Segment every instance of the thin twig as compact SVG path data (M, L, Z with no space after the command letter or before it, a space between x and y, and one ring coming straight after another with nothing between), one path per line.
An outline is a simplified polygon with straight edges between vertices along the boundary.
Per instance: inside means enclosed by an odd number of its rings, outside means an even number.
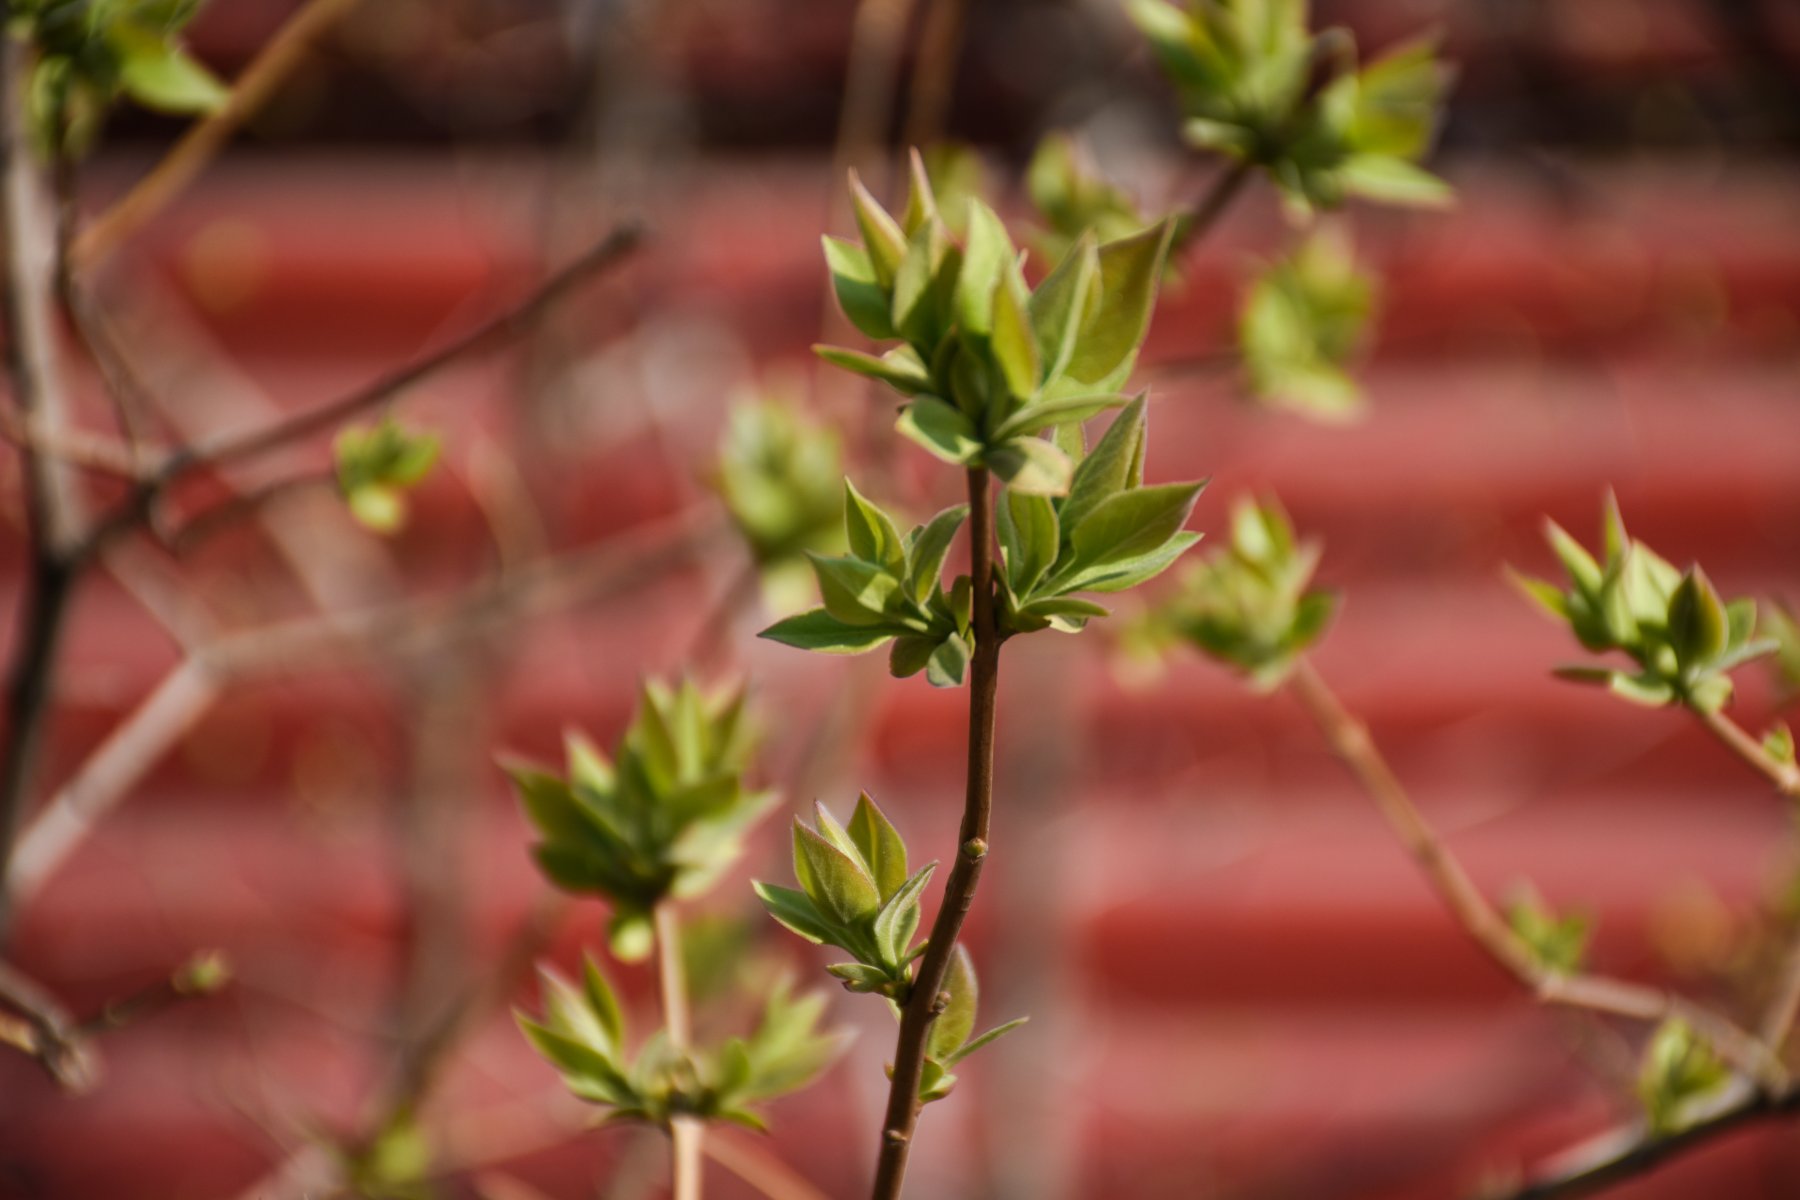
M957 64L963 47L967 0L931 0L924 22L912 82L904 145L925 149L944 135L952 98Z
M171 554L178 556L190 553L198 546L243 520L256 516L273 502L294 493L336 483L336 472L329 470L318 470L278 479L232 497L196 515L168 533L163 539Z
M8 964L0 962L0 1006L17 1013L18 1021L0 1019L0 1042L10 1045L36 1060L53 1080L69 1091L85 1091L97 1078L96 1064L77 1033L74 1021L53 995L36 982Z
M31 438L21 442L29 539L25 598L19 613L17 638L5 692L6 744L0 764L0 872L9 860L33 778L49 708L51 680L76 572L69 551L77 536L79 513L62 464L35 453ZM47 438L57 438L62 404L51 327L52 284L57 236L44 225L25 109L25 46L21 38L0 36L0 258L4 258L7 359L14 404L26 430L41 425ZM0 930L8 914L0 906Z
M986 468L971 468L967 474L970 509L970 551L975 647L971 666L966 793L956 856L920 965L903 1008L873 1193L874 1200L898 1200L920 1108L919 1092L930 1027L948 999L941 991L961 929L972 904L989 849L997 688L1001 640L997 628L992 575L993 557L992 531L993 500Z
M1781 1092L1789 1085L1786 1071L1765 1042L1717 1013L1660 989L1589 974L1566 974L1548 968L1485 897L1422 816L1375 745L1364 724L1347 711L1307 659L1300 660L1290 678L1290 688L1339 759L1351 770L1457 921L1475 943L1540 1001L1652 1022L1678 1015L1688 1020L1723 1056L1771 1092Z
M1640 1125L1610 1130L1591 1140L1592 1151L1580 1154L1577 1161L1554 1169L1488 1200L1570 1200L1599 1193L1624 1180L1642 1176L1665 1161L1749 1124L1800 1113L1800 1088L1773 1096L1743 1085L1735 1099L1676 1132L1656 1136Z
M1691 706L1690 711L1703 726L1741 759L1773 784L1779 793L1790 798L1800 798L1800 766L1779 760L1770 754L1757 739L1722 711L1713 711Z
M753 1145L739 1138L716 1131L707 1138L704 1149L706 1156L733 1174L768 1200L829 1200L826 1196L781 1160L758 1145Z
M96 526L80 549L89 555L112 538L138 525L159 495L173 484L191 473L263 455L330 427L388 401L462 359L498 347L525 333L567 294L628 258L644 239L641 226L627 221L534 289L527 297L442 347L342 397L244 433L228 435L170 456L135 490L132 497Z
M1177 254L1204 239L1211 231L1241 191L1252 171L1253 165L1249 160L1239 160L1216 175L1212 185L1191 213L1178 223L1171 255Z
M35 456L50 458L87 471L125 479L137 479L139 472L129 452L114 438L91 434L78 430L58 430L53 433L26 421L19 413L9 408L0 408L0 439Z
M664 901L653 908L659 1001L670 1048L677 1056L686 1055L692 1048L692 1031L680 937L679 920L670 901ZM702 1159L705 1136L704 1125L699 1119L677 1115L670 1119L671 1200L700 1200L702 1185Z
M849 169L858 169L876 196L886 194L887 156L875 152L888 138L899 74L901 50L917 0L859 0L854 17L846 61L845 85L834 148L831 180L833 215L828 225L835 227L848 210L839 185ZM828 313L835 313L835 307L828 306Z
M22 832L4 877L3 906L17 908L32 898L78 844L84 840L96 821L117 803L209 709L221 690L222 680L198 658L190 657L174 668L138 706L109 735L68 781L62 785Z
M288 79L321 37L357 0L311 0L282 26L240 75L223 105L189 127L172 149L127 194L100 216L75 243L75 261L82 267L96 265L171 202L214 160L227 141L253 116Z
M502 619L520 619L598 601L654 579L722 537L722 528L683 514L610 539L596 547L567 553L469 586L445 596L396 602L347 613L327 613L224 636L192 653L110 736L73 778L53 795L20 838L18 854L7 873L5 901L17 904L29 899L106 812L115 806L229 684L247 677L327 669L348 659L423 654L480 633Z

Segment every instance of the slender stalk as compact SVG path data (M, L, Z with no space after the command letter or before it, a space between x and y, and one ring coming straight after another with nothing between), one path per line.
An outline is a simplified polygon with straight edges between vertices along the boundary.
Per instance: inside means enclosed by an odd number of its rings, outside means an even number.
M5 687L5 749L0 764L0 874L10 858L34 774L49 708L51 681L76 573L69 555L77 515L62 464L38 452L30 438L21 443L29 540L24 600L19 611L17 640ZM5 261L5 327L8 373L21 426L54 436L60 415L51 321L54 232L44 227L24 108L24 45L18 37L0 36L0 255ZM0 900L0 930L8 915Z
M1205 238L1239 194L1253 170L1253 164L1247 160L1238 160L1215 177L1211 186L1191 213L1179 224L1172 253L1185 249Z
M824 1194L799 1175L783 1161L760 1146L751 1144L739 1138L715 1134L706 1140L705 1156L724 1168L768 1200L827 1200Z
M1800 798L1800 766L1780 761L1771 755L1756 738L1722 711L1710 711L1699 708L1689 708L1700 724L1756 771L1769 780L1782 795L1792 798Z
M1789 798L1800 798L1800 768L1772 756L1756 738L1723 712L1689 708L1695 718L1723 744L1754 770L1769 780L1780 794ZM1796 932L1785 954L1775 981L1775 986L1759 1025L1758 1034L1774 1054L1780 1056L1800 1014L1800 932Z
M89 557L113 538L139 524L166 489L193 472L260 456L322 431L388 401L462 359L499 346L524 334L569 293L629 257L643 241L643 229L627 221L542 283L524 299L442 347L339 398L271 422L246 433L230 435L174 453L148 474L128 499L96 525L75 552L77 558Z
M670 1047L679 1057L692 1049L692 1032L680 939L679 921L671 902L666 901L655 906L652 914L655 937L659 998ZM671 1118L669 1131L671 1147L671 1200L701 1200L704 1123L697 1118L677 1115Z
M146 176L92 224L74 245L76 261L85 266L97 263L165 207L213 161L230 137L260 110L305 58L312 46L357 0L309 0L270 40L238 78L224 104L189 127L182 137Z
M1346 710L1308 660L1301 659L1290 678L1290 689L1321 731L1333 751L1358 780L1465 932L1476 944L1542 1002L1600 1012L1653 1023L1675 1015L1686 1019L1719 1053L1771 1095L1785 1091L1789 1085L1787 1073L1766 1042L1716 1012L1660 989L1586 973L1565 973L1546 968L1477 887L1417 809L1369 735L1366 726Z
M986 468L973 468L967 474L970 508L970 549L975 647L971 668L966 792L956 858L911 991L903 1008L873 1193L874 1200L898 1200L920 1108L919 1092L930 1027L948 999L941 991L961 928L972 905L989 846L1000 639L994 610L992 522L993 502Z
M1665 1161L1743 1127L1765 1120L1788 1117L1800 1111L1800 1088L1773 1097L1747 1087L1739 1099L1674 1133L1658 1136L1637 1128L1610 1130L1593 1141L1593 1150L1568 1165L1555 1168L1494 1200L1566 1200L1595 1195L1622 1181L1644 1175Z
M945 131L956 75L956 68L964 40L967 0L932 0L925 17L912 84L905 134L905 144L922 150L941 137Z

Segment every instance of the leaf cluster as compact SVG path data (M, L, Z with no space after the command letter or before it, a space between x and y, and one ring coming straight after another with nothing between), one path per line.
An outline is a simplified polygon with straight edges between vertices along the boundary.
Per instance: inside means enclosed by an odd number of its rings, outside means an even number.
M906 847L898 833L867 793L861 795L847 826L839 824L823 806L815 803L815 829L796 818L793 827L793 867L799 890L758 882L753 887L769 912L783 927L816 944L828 944L849 952L856 961L827 967L850 991L879 993L904 1004L911 981L910 964L925 950L925 943L912 944L921 920L921 895L936 866L935 862L909 873Z
M968 235L960 245L941 216L922 162L915 153L909 203L896 220L852 177L852 200L863 244L826 237L825 251L838 301L849 320L871 339L901 343L879 356L830 345L816 348L828 362L887 384L906 399L897 426L901 433L947 463L989 469L1013 489L1049 495L1066 492L1080 447L1079 422L1127 401L1118 391L1132 369L1150 319L1170 239L1169 222L1103 245L1086 233L1035 290L1026 284L1022 257L1000 219L979 199L968 200ZM1055 443L1039 435L1065 430Z
M1060 262L1074 249L1083 234L1091 231L1101 243L1127 238L1151 227L1155 223L1145 216L1131 196L1097 171L1080 143L1069 133L1053 131L1041 139L1026 170L1025 181L1027 196L1040 217L1040 225L1032 233L1032 246L1049 262Z
M1315 231L1289 255L1268 265L1247 292L1239 322L1239 343L1251 389L1263 402L1327 420L1345 420L1361 412L1363 396L1349 369L1363 347L1376 293L1372 279L1357 268L1346 239L1324 230Z
M1524 594L1552 617L1566 624L1583 647L1594 652L1622 651L1636 665L1634 671L1582 664L1559 668L1557 674L1574 681L1605 686L1628 700L1654 707L1678 702L1708 713L1722 708L1733 693L1729 670L1777 650L1774 641L1754 639L1757 609L1750 597L1725 603L1697 564L1682 572L1626 531L1615 497L1609 497L1603 521L1603 559L1599 560L1552 520L1546 522L1546 537L1567 574L1567 588L1515 572L1512 577Z
M1207 655L1243 673L1260 689L1274 688L1285 678L1298 658L1321 638L1339 602L1336 593L1310 586L1322 549L1316 541L1296 541L1290 518L1274 498L1258 502L1245 496L1232 505L1230 544L1209 554L1184 575L1178 592L1150 616L1148 634L1154 643L1177 639L1190 643Z
M841 556L810 555L824 606L789 617L764 630L761 636L798 648L836 654L859 654L891 642L890 667L898 678L924 671L933 686L952 687L962 684L972 651L972 591L968 576L957 576L947 594L939 578L952 542L968 513L967 505L951 507L901 536L893 519L844 480L844 516L848 554Z
M749 789L744 779L753 742L741 692L702 693L691 681L672 689L655 680L644 683L638 709L610 761L588 741L573 735L567 741L567 772L561 776L526 765L507 766L530 821L541 836L532 853L541 870L559 889L605 897L615 906L610 937L615 955L627 961L643 958L652 946L650 911L665 898L690 898L706 891L739 855L744 834L775 804L776 793Z
M1562 914L1555 913L1532 888L1523 888L1507 904L1504 914L1509 927L1544 969L1559 974L1571 974L1580 970L1591 938L1593 921L1587 914L1578 912Z
M221 106L229 94L226 88L184 49L178 36L200 8L202 0L8 0L7 13L11 33L28 37L39 52L28 82L31 120L42 147L62 153L80 153L90 145L106 109L122 94L145 108L172 114L203 113Z
M1141 396L1131 402L1075 468L1067 495L1053 498L1008 488L998 504L996 523L1001 549L999 626L1005 636L1050 628L1077 633L1091 618L1109 615L1107 608L1073 595L1078 592L1114 593L1134 587L1160 574L1202 537L1183 528L1206 481L1145 486L1143 476L1147 437L1146 402Z
M338 433L333 446L337 483L351 513L362 525L377 533L392 533L403 526L407 513L406 492L423 480L440 457L441 440L435 433L411 431L390 415L373 427L351 426Z
M1347 30L1309 31L1307 0L1130 0L1129 10L1179 94L1188 143L1265 169L1291 207L1301 212L1338 207L1348 195L1407 205L1442 205L1452 197L1447 185L1417 165L1430 146L1449 75L1429 40L1403 44L1362 67L1356 64L1354 42ZM1328 66L1333 73L1317 85L1318 71Z
M914 962L926 951L927 941L912 942L921 922L921 897L937 863L910 872L905 842L866 792L862 794L848 824L840 825L822 805L815 805L816 828L795 819L793 866L799 890L757 882L754 888L775 921L812 943L835 946L850 953L856 961L829 965L826 969L850 992L884 995L897 1017L911 995ZM959 944L954 950L940 995L941 1007L928 1033L920 1097L924 1103L947 1096L957 1080L949 1069L969 1055L1024 1023L1023 1017L973 1037L979 1001L978 981L965 949Z
M633 1056L627 1051L627 1026L618 998L594 961L588 959L579 986L548 970L542 972L544 1014L539 1020L518 1012L515 1019L538 1053L556 1069L573 1095L606 1108L607 1121L636 1121L666 1127L674 1116L730 1121L760 1130L765 1126L755 1106L805 1087L835 1059L846 1043L843 1035L818 1031L826 997L817 993L796 996L782 983L769 993L758 1027L747 1037L732 1037L716 1048L679 1051L661 1030L650 1036Z
M1683 1018L1671 1017L1657 1027L1643 1053L1636 1089L1651 1128L1657 1135L1678 1132L1732 1077L1729 1068L1713 1049Z
M736 404L730 411L713 481L731 518L760 566L770 567L810 552L841 549L839 483L844 471L842 450L838 435L787 406L769 401Z

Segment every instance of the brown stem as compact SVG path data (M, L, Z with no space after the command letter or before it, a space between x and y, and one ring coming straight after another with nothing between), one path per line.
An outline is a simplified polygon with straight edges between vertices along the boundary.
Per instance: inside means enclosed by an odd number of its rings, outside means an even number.
M834 214L833 226L848 207L840 187L844 176L852 167L862 172L869 187L879 196L886 192L887 158L873 153L887 138L899 72L900 51L916 0L859 0L853 24L831 174ZM828 301L828 313L837 311Z
M695 670L704 671L719 665L729 642L734 626L757 595L762 576L761 565L751 558L734 574L724 590L709 608L690 644L685 660Z
M178 556L192 552L196 547L241 521L254 517L273 502L295 492L335 484L337 477L334 470L317 470L278 479L237 495L201 512L173 530L163 539L171 553Z
M77 515L62 464L37 453L30 438L21 444L29 541L24 600L19 612L16 646L5 689L5 749L0 764L0 874L9 860L32 781L48 713L52 675L76 571L69 555ZM5 326L8 371L20 423L28 430L40 424L54 437L60 415L50 313L56 236L43 226L24 104L25 46L19 38L0 36L0 255L5 261ZM0 930L9 915L0 905Z
M692 1049L692 1032L680 939L679 920L671 902L664 901L653 908L659 997L670 1048L678 1057L686 1054ZM704 1125L698 1118L678 1115L671 1118L669 1130L671 1149L672 1200L700 1200L701 1192Z
M1171 253L1177 253L1203 240L1210 232L1238 195L1252 172L1253 164L1247 160L1238 160L1215 177L1212 185L1193 211L1179 224Z
M932 0L925 17L912 84L904 144L923 150L944 134L963 38L967 0Z
M1595 1140L1596 1152L1573 1164L1549 1172L1495 1198L1499 1200L1565 1200L1594 1195L1622 1181L1644 1175L1663 1162L1749 1124L1800 1113L1800 1088L1773 1097L1748 1087L1740 1099L1674 1133L1656 1136L1644 1130L1627 1128L1609 1131Z
M705 1156L719 1164L768 1200L827 1200L826 1196L780 1159L760 1146L751 1144L737 1137L715 1133L706 1140Z
M1366 727L1346 709L1307 660L1298 661L1288 684L1335 754L1356 777L1460 925L1476 944L1542 1002L1602 1012L1650 1023L1677 1015L1687 1020L1724 1057L1772 1094L1786 1090L1787 1072L1765 1042L1716 1012L1659 989L1585 973L1564 973L1547 968L1482 893L1424 819L1373 742Z
M920 1108L919 1092L930 1027L943 1008L942 989L957 939L972 904L989 848L998 672L1001 643L996 626L992 577L992 497L986 468L972 468L967 477L970 505L970 548L975 648L971 669L966 793L957 853L927 945L902 1013L873 1193L874 1200L898 1200Z
M1800 798L1800 766L1778 760L1767 751L1757 739L1723 712L1693 707L1688 709L1704 727L1745 762L1772 783L1779 793L1790 798Z
M83 558L139 523L165 489L191 473L262 455L328 428L391 399L460 360L516 339L528 330L571 291L628 258L643 240L643 230L629 221L618 226L597 244L547 279L526 298L444 346L344 396L245 433L226 436L170 456L136 488L132 497L98 524L78 549Z
M93 1060L81 1043L74 1021L51 994L34 980L0 961L0 1008L16 1013L19 1019L0 1018L0 1041L34 1058L59 1085L71 1091L82 1091L96 1079L96 1068Z
M157 166L90 226L74 244L75 258L84 267L97 263L171 202L214 159L233 134L261 108L304 59L311 46L357 0L311 0L272 37L236 81L225 103L189 128Z

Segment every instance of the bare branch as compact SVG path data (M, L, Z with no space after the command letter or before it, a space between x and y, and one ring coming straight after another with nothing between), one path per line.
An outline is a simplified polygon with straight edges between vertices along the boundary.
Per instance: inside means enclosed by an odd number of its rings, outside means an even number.
M1789 1082L1785 1069L1766 1043L1721 1015L1660 989L1588 974L1565 974L1547 967L1495 909L1418 811L1360 721L1347 711L1310 663L1303 658L1296 666L1288 684L1331 748L1359 781L1447 907L1473 941L1540 1001L1652 1022L1678 1015L1688 1020L1721 1055L1771 1093L1784 1092Z
M237 79L225 104L192 125L156 167L98 219L79 237L74 246L74 260L82 267L95 266L178 196L213 160L237 130L258 113L270 98L290 77L316 42L357 0L311 0L285 23Z
M442 370L480 352L490 350L521 336L569 293L628 258L642 242L642 227L629 222L619 225L602 240L539 285L522 300L444 346L340 398L280 419L247 433L227 435L208 443L172 454L134 490L132 497L96 526L79 549L83 555L94 553L112 538L139 525L160 493L188 474L269 453L386 402Z
M1703 726L1747 764L1767 779L1784 797L1800 798L1800 766L1778 760L1767 751L1757 739L1722 711L1712 711L1692 706L1690 711Z

